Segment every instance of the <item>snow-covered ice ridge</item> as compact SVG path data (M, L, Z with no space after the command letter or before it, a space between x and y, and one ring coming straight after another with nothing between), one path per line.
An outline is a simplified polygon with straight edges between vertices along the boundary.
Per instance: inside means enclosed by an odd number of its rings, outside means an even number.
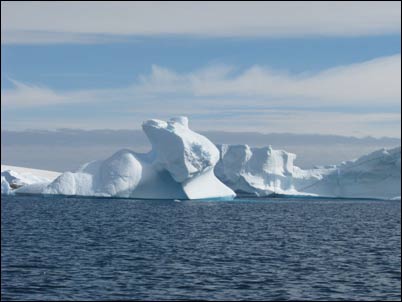
M304 195L328 197L357 198L400 199L401 192L401 146L388 150L382 149L361 157L355 160L344 162L339 165L330 166L304 170L294 165L296 155L282 150L275 150L270 147L256 148L251 148L247 145L219 145L221 157L215 169L216 176L238 193L243 193L259 196L268 196L272 194L293 195Z
M152 199L232 199L236 196L232 190L217 179L214 173L214 167L219 159L219 151L215 145L205 137L189 129L187 117L177 117L166 122L159 120L149 120L143 123L142 127L152 146L152 150L146 154L137 153L130 150L121 150L105 160L99 160L88 163L75 172L65 172L50 183L28 184L16 190L15 193L48 194L86 196L115 197Z
M344 162L338 165L303 170L293 164L297 155L281 150L276 150L270 147L252 148L247 145L215 145L205 137L190 130L188 126L188 119L183 116L166 121L150 120L143 123L143 129L151 143L153 149L145 155L128 150L120 150L107 159L94 161L86 164L76 171L63 173L23 168L2 166L1 189L2 194L21 193L116 197L152 199L232 199L236 193L259 196L280 195L300 195L330 197L401 199L401 147L387 150L381 149L352 161Z

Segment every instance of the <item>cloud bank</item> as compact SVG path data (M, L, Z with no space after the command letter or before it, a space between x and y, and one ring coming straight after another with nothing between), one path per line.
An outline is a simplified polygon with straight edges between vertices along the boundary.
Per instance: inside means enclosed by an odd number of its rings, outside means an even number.
M256 65L240 71L228 66L210 66L206 68L186 73L178 73L173 70L153 65L149 74L141 75L131 86L114 89L75 90L65 92L52 90L46 87L23 83L15 80L11 80L15 87L9 90L2 91L2 106L7 107L28 107L87 101L137 99L145 100L150 99L186 97L193 99L199 99L201 104L206 104L208 97L214 102L219 98L223 103L229 98L231 104L242 104L246 101L261 106L262 99L271 105L290 106L307 106L318 105L322 107L338 104L350 106L364 104L396 105L400 102L401 94L401 55L397 54L360 63L328 69L314 74L291 74Z
M2 123L3 128L20 129L36 127L41 129L74 126L86 129L105 128L120 129L139 128L142 121L149 118L158 118L165 119L174 115L188 115L195 129L210 130L276 132L313 133L364 136L368 135L400 137L401 63L401 56L399 54L368 61L329 69L316 73L292 74L257 65L241 70L231 66L208 66L202 69L184 73L154 65L149 73L140 75L135 82L127 87L61 91L38 85L11 80L15 88L1 91L2 108L7 114L24 110L30 110L29 117L23 120L7 118L7 123ZM51 111L58 108L74 109L69 112L81 112L67 116L63 113L48 115L45 120L35 116L43 110Z
M140 83L133 87L142 93L152 95L159 94L168 95L166 94L188 93L198 97L207 97L228 96L248 98L257 97L266 97L273 98L270 104L291 105L302 105L304 100L307 105L333 106L334 102L351 105L355 103L395 103L401 98L401 55L385 57L351 65L333 68L314 74L299 74L295 75L276 71L256 65L233 76L232 69L223 67L214 67L192 73L182 74L154 65L150 75L140 77Z
M2 1L1 13L2 43L9 44L62 43L105 43L115 41L116 37L111 36L131 36L177 35L219 37L293 37L316 36L357 36L401 33L401 3L397 1L372 1L294 2L271 1L267 2L178 2L121 2L117 1L103 2L98 1L92 2L22 2Z

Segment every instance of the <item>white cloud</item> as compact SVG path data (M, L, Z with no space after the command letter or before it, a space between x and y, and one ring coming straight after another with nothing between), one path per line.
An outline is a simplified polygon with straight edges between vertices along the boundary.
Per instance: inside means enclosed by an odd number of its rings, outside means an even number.
M59 93L57 93L48 88L39 86L26 84L12 79L8 79L14 84L14 89L3 92L2 90L2 105L9 107L27 107L48 105L49 104L64 103L70 101L67 97Z
M21 108L30 108L34 110L49 106L59 106L63 104L74 106L74 111L81 110L81 103L92 102L97 113L99 113L98 105L102 105L106 117L98 118L97 114L91 119L72 116L64 120L55 116L40 120L36 125L53 125L52 127L68 127L69 123L82 127L131 128L134 116L139 122L148 118L167 118L174 115L189 115L196 129L216 129L240 131L318 133L363 136L368 135L380 136L384 135L400 137L401 61L400 54L360 63L328 69L314 74L291 74L257 66L241 71L229 66L212 66L186 73L181 73L157 66L152 66L150 73L139 77L135 83L127 87L108 89L57 91L46 87L23 83L13 80L14 88L1 91L2 109L16 112ZM15 119L12 126L25 124ZM336 112L333 107L341 107L343 112Z
M2 100L1 105L5 108L22 108L39 107L44 106L66 104L86 102L100 101L101 99L98 94L102 92L102 90L88 90L66 91L56 91L44 86L24 83L13 79L7 78L14 84L14 88L1 91L1 98Z
M15 88L2 91L3 106L9 107L32 106L38 106L72 102L129 100L135 99L144 101L166 99L188 98L193 103L215 102L218 98L223 102L230 100L227 105L242 104L247 100L247 104L261 105L266 103L277 106L320 106L325 107L337 105L354 105L367 104L395 105L399 104L401 96L401 54L329 69L313 74L291 74L276 71L256 65L241 72L234 73L235 68L226 66L213 66L187 73L179 73L153 64L150 75L140 75L137 81L128 87L109 89L80 90L63 92L57 92L45 87L22 83L12 79Z
M270 104L298 106L307 105L334 106L334 103L351 105L357 103L374 104L372 103L395 104L400 103L401 91L401 57L399 53L398 55L379 58L369 61L330 69L314 74L293 75L282 72L278 72L259 66L252 67L235 76L231 74L232 69L223 67L211 68L186 74L179 74L173 71L156 66L152 67L151 75L142 76L140 82L134 86L137 91L148 95L167 94L191 94L192 96L213 97L231 96L249 100L253 98L261 99L263 97L270 98Z
M291 74L276 71L256 65L241 72L237 72L233 67L223 66L213 66L187 73L179 73L153 64L150 74L140 75L137 81L128 87L109 89L80 90L63 92L57 92L45 87L27 84L12 80L15 85L14 89L2 90L2 105L6 107L39 106L63 103L94 101L114 101L135 100L144 103L153 101L152 105L159 100L187 98L192 106L211 104L219 100L229 106L238 105L244 105L245 101L250 105L292 106L305 107L311 106L330 107L337 105L399 105L401 96L401 54L383 57L368 61L329 69L313 74Z
M102 39L110 39L106 36L95 36L90 39L80 38L78 34L109 35L151 35L170 34L208 36L251 37L255 36L266 37L296 37L313 35L326 36L347 36L374 35L388 33L400 33L401 21L401 3L397 1L366 1L284 2L280 1L258 2L247 1L241 2L133 2L110 1L106 2L22 2L2 1L1 17L2 43L55 43L66 42L83 43L98 42Z
M45 87L27 84L12 80L15 85L14 89L2 90L3 107L29 107L74 102L97 101L135 100L147 102L172 99L187 98L192 106L199 104L204 105L212 104L218 100L224 103L228 101L227 105L242 105L246 99L249 105L257 105L266 104L278 106L298 106L307 107L311 106L330 107L337 105L399 105L401 97L401 54L384 57L360 63L328 69L314 74L303 74L295 75L276 71L256 65L241 72L234 73L235 69L227 66L212 66L186 73L179 73L153 64L150 74L139 76L138 80L130 86L126 87L110 89L76 90L64 92L57 92Z

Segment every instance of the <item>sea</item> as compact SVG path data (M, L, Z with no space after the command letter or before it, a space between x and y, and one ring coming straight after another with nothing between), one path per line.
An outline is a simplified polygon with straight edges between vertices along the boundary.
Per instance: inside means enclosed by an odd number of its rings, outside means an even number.
M240 198L230 202L218 201L193 201L73 198L57 197L1 196L1 301L22 300L401 300L401 201L332 199Z

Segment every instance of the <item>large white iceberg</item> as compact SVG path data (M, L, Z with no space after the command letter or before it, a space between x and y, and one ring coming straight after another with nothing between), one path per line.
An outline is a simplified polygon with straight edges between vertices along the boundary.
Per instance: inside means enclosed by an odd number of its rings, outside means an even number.
M224 199L234 199L235 193L215 177L214 168L219 159L219 151L216 146L205 137L190 130L188 126L188 119L184 116L167 121L155 120L149 120L143 123L142 128L152 144L152 150L146 154L141 154L128 150L120 150L106 160L100 160L88 163L75 172L66 172L44 187L26 186L18 190L18 193L33 193L90 196L119 197L153 199L209 199L213 198Z
M294 165L296 155L282 150L276 150L271 147L252 148L247 145L215 145L205 137L190 130L188 126L188 118L178 117L165 122L160 120L149 120L143 123L142 127L152 146L152 150L145 154L138 153L125 149L117 152L107 159L94 161L86 164L76 171L64 173L6 166L2 166L1 181L1 194L23 193L34 194L46 194L154 199L233 199L235 193L259 196L286 195L300 195L330 197L401 199L401 147L387 150L382 149L354 160L331 166L308 169L302 169Z
M390 199L401 195L401 147L388 150L384 149L377 151L353 161L345 162L339 165L304 170L292 164L297 155L281 150L275 150L270 147L258 148L251 148L247 145L220 145L221 157L215 169L217 177L239 194L250 194L258 196L281 195L306 195L332 197L361 198L379 198Z

